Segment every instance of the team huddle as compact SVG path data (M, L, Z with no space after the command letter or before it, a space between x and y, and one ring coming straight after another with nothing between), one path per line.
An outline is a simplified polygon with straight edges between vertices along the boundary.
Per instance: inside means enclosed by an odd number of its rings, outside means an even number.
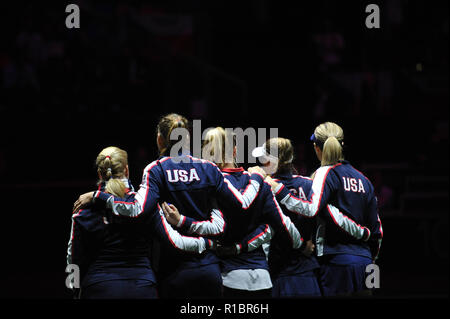
M365 176L344 159L343 152L344 133L336 123L327 122L318 126L311 137L314 149L321 166L309 177L297 175L293 165L294 151L290 140L278 137L267 140L263 145L252 150L252 155L260 160L261 166L251 167L246 171L236 163L236 138L220 127L208 131L202 146L202 158L193 157L188 151L171 152L174 142L170 137L174 128L189 128L189 121L179 114L170 114L161 118L157 127L157 144L160 157L145 167L140 188L135 191L129 180L127 152L114 146L103 149L97 157L96 164L99 181L97 190L81 195L74 205L71 233L67 253L67 264L77 264L81 271L80 289L74 289L75 297L84 299L119 298L151 299L158 298L286 298L371 295L371 291L365 285L366 267L375 262L379 253L383 233L373 186Z

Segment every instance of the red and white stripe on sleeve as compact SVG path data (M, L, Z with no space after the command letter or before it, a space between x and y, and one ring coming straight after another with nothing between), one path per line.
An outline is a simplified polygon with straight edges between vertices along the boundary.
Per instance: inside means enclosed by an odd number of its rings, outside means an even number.
M216 236L220 235L224 233L225 226L225 222L223 214L220 210L214 208L211 212L211 216L210 220L202 221L193 221L188 231L189 234L197 234L203 236Z
M284 187L280 185L276 192L278 193L284 194L283 198L280 198L280 203L284 205L288 210L296 213L306 217L315 217L320 209L322 198L324 191L326 178L330 170L337 166L342 164L339 163L333 166L324 166L317 169L313 182L311 191L312 193L311 200L309 201L298 198L294 196L288 191L283 191Z
M204 238L183 236L175 230L172 227L167 221L162 210L163 209L159 209L160 216L164 229L166 235L167 235L168 239L172 246L180 250L196 253L200 254L207 249L207 243L205 242L209 239Z

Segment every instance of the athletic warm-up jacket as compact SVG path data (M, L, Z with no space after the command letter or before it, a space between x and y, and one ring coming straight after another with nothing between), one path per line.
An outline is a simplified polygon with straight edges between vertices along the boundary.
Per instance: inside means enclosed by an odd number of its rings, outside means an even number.
M178 250L188 251L192 253L200 254L212 246L212 242L205 238L196 238L179 235L166 220L161 209L157 206L154 213L135 218L128 218L114 215L103 205L94 204L88 208L80 210L72 215L72 222L71 233L67 253L67 263L79 265L81 273L82 287L102 281L118 279L139 279L155 282L155 277L151 265L149 257L152 238L157 238ZM128 180L122 179L128 189L123 202L134 202L136 194ZM99 185L98 191L104 192L105 186L104 182Z
M291 247L285 245L275 237L270 243L269 264L273 275L291 275L304 273L319 268L319 264L314 254L308 257L298 250L292 250ZM298 175L293 175L289 172L275 174L273 178L276 182L281 183L289 190L292 195L306 200L312 185L312 179ZM304 241L312 240L314 243L315 241L316 220L302 216L291 212L283 206L283 213L290 217L297 228L301 230Z
M281 184L275 191L278 201L287 209L307 217L318 217L318 226L316 244L319 256L324 255L344 253L368 257L373 259L377 258L383 234L382 227L378 212L377 201L372 184L362 173L353 168L348 161L342 161L334 165L321 167L316 171L311 190L306 200L293 195L288 188ZM334 210L329 204L335 206L338 210ZM361 236L357 236L359 228Z

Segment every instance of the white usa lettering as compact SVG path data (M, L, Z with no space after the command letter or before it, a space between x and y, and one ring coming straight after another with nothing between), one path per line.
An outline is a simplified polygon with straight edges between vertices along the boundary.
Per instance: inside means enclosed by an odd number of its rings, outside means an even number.
M299 187L299 198L301 198L301 199L306 201L307 199L304 191L302 187Z
M290 192L301 199L306 201L306 196L304 191L302 187L299 187L298 190L294 188L290 189Z
M170 170L166 170L167 178L169 182L174 183L179 181L182 182L191 182L195 180L200 182L200 179L197 172L195 168L191 168L189 172L189 173L185 170L180 169Z
M184 170L179 170L178 173L179 171L178 176L179 174L179 180L182 182L187 182L188 180L188 175L187 177L188 172Z
M361 180L362 179L358 179L347 177L342 177L343 179L344 185L344 189L345 191L360 192L365 193L364 185L363 184Z

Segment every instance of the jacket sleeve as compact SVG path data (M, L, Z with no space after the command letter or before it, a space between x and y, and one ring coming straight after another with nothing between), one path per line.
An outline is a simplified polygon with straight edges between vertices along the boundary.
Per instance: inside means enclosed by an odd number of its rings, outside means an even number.
M72 215L72 219L70 236L69 240L68 245L66 260L67 265L71 264L75 264L79 265L83 263L83 257L85 254L83 250L83 234L80 225L77 223L76 219L82 211L81 209L79 212Z
M268 185L268 191L264 193L265 197L261 200L264 200L263 217L264 221L268 223L273 229L277 236L282 236L288 239L294 249L300 248L303 242L303 239L299 231L291 220L288 216L284 215L274 195L271 191Z
M79 210L78 212L72 215L72 219L70 236L68 244L66 260L67 265L76 265L82 270L87 267L88 263L87 249L84 249L87 240L80 224L78 223L77 218L82 211L83 210ZM67 281L66 280L67 288L71 289L73 294L73 298L77 299L79 298L80 288L75 285L71 280Z
M158 213L151 217L151 224L154 232L158 239L164 243L169 245L179 250L200 254L207 249L211 248L215 245L212 240L202 237L193 237L185 236L181 235L178 231L174 230L170 224L167 221L162 210L158 204Z
M281 182L275 191L277 200L286 207L289 211L308 217L315 217L320 210L325 207L331 194L330 186L327 183L327 178L329 171L335 166L323 166L316 171L311 190L309 200L304 200L293 195Z
M241 193L225 178L217 167L215 167L215 175L216 185L215 189L218 200L225 202L229 205L238 209L242 209L246 210L250 207L258 195L259 191L264 180L263 176L257 173L251 174L249 182L245 189Z
M223 214L219 209L213 209L211 212L211 219L203 221L198 221L192 218L182 215L180 221L177 226L182 230L186 231L189 234L195 234L203 236L218 236L224 233L226 223L225 222Z
M340 213L339 209L331 205L327 205L326 208L321 211L320 216L326 218L330 218L337 227L338 227L349 235L356 239L366 241L370 239L371 233L370 229L357 223L341 212Z
M267 224L263 224L258 226L255 230L250 233L245 237L238 243L236 243L237 253L246 252L250 252L256 249L262 245L269 242L272 238L273 232L272 228Z
M369 228L371 233L370 238L368 242L372 255L373 260L377 259L379 254L383 237L383 230L381 221L379 216L378 205L376 196L372 193L373 194L371 197L369 203L368 211L366 215L368 220L366 222Z
M94 202L101 201L105 202L107 208L110 208L115 215L120 215L130 217L137 217L144 213L149 214L156 212L156 208L160 195L160 187L161 183L160 179L158 161L154 161L145 168L141 184L139 189L134 196L134 200L130 201L125 198L120 198L104 192L98 191L94 192Z

